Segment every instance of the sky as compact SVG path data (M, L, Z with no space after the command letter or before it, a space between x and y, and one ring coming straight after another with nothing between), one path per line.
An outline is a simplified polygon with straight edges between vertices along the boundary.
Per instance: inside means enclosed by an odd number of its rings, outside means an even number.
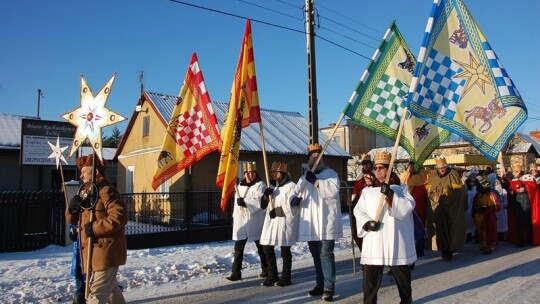
M41 119L63 121L61 115L80 106L80 74L84 76L96 95L114 72L118 73L106 107L128 118L132 116L140 94L140 73L144 73L144 90L172 95L179 93L192 53L196 52L212 100L227 103L245 28L245 20L236 16L251 18L256 71L260 103L262 108L297 112L308 117L308 83L306 45L302 9L304 0L183 0L109 1L101 0L80 2L67 0L47 1L26 0L4 1L0 2L0 101L3 113L36 116L38 111L38 89L43 90L39 111ZM354 0L315 0L318 17L317 38L315 42L319 128L337 121L388 26L394 19L414 54L418 54L433 1L417 0L358 1ZM523 97L528 108L529 117L519 131L525 133L538 129L540 98L537 94L540 45L535 33L540 27L540 0L504 0L480 1L464 0ZM185 2L227 13L228 15L177 3ZM128 121L116 125L123 133ZM110 134L110 126L103 131Z

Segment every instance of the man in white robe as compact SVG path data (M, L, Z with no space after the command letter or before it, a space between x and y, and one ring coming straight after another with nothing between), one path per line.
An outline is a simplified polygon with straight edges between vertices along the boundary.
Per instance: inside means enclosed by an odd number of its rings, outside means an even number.
M376 184L372 187L364 189L357 205L354 210L354 214L357 220L358 236L363 238L363 246L361 256L361 263L363 267L363 283L364 303L377 303L377 293L381 285L384 266L389 266L397 284L402 303L412 303L411 275L409 265L415 262L417 258L415 249L413 215L415 201L408 191L406 185L401 185L397 176L391 181L391 185L386 184L385 180L390 162L390 154L384 151L376 154L375 159L375 167ZM380 219L376 218L377 209L382 195L385 199Z
M309 171L299 179L295 191L295 195L291 200L291 205L299 210L299 241L307 241L314 263L316 274L316 286L308 294L312 296L322 296L322 301L332 301L334 293L336 274L334 251L335 240L342 237L341 210L339 193L340 183L336 171L324 166L322 159L314 172ZM319 144L315 143L308 146L308 166L312 168L322 150Z
M263 248L259 243L263 224L266 212L260 207L260 200L267 185L261 179L256 171L256 162L243 162L244 177L240 182L237 187L235 195L235 202L233 213L233 228L232 239L235 240L234 251L234 258L232 266L232 274L227 279L231 281L235 281L242 280L241 272L245 245L248 240L255 242L261 262L262 271L258 277L267 277L267 266Z
M298 234L298 210L293 210L290 204L290 199L296 185L290 179L287 169L287 163L279 161L273 161L271 171L273 181L271 186L265 189L263 197L261 199L261 207L267 210L266 216L264 222L260 243L263 247L267 262L267 267L268 277L260 284L263 286L277 286L284 287L292 284L291 276L292 260L291 246L296 243ZM280 246L281 256L283 264L282 268L281 276L278 280L278 273L274 246ZM273 200L271 206L267 207L271 199Z

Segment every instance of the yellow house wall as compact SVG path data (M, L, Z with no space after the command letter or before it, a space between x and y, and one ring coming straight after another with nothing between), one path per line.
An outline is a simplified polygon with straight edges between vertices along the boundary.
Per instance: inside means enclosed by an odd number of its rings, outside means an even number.
M122 192L126 192L126 171L129 166L134 166L134 178L133 193L154 192L151 186L152 179L156 166L156 162L166 131L166 127L158 117L151 107L149 107L143 102L142 109L148 108L148 113L140 112L137 115L123 148L118 158L119 163L118 178L118 189ZM171 191L181 191L185 188L179 182L184 173L179 173L171 179ZM149 135L143 137L143 121L144 117L149 117L150 123Z

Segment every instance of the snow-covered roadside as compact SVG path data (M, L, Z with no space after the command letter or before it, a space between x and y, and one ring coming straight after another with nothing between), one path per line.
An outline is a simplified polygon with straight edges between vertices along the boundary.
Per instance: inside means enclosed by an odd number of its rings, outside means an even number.
M201 280L222 277L230 272L233 256L233 241L165 247L136 250L129 250L127 264L121 267L118 274L119 284L123 286L126 298L130 298L130 294L141 294L149 287L157 287L162 286L162 292L167 293L167 288L172 289L183 288L195 282L201 285ZM31 252L0 253L0 303L70 303L74 292L74 283L69 274L71 265L71 247L50 246L43 249ZM244 267L246 275L255 274L259 271L259 259L254 242L248 242L245 250ZM336 242L335 252L350 251L350 227L348 215L342 217L344 236ZM292 246L293 264L303 260L311 261L311 256L306 242L302 242ZM276 253L279 258L279 248Z

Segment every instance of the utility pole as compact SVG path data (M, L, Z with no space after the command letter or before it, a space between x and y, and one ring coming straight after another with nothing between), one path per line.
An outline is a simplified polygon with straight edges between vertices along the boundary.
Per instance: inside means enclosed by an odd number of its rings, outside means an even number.
M37 115L38 120L40 117L40 100L42 96L42 90L40 89L38 89L38 100Z
M308 66L308 92L309 124L310 144L318 143L318 102L317 97L316 74L315 51L315 44L314 37L315 39L314 26L315 21L314 18L314 0L306 0L305 10L306 16L306 32L307 44Z

